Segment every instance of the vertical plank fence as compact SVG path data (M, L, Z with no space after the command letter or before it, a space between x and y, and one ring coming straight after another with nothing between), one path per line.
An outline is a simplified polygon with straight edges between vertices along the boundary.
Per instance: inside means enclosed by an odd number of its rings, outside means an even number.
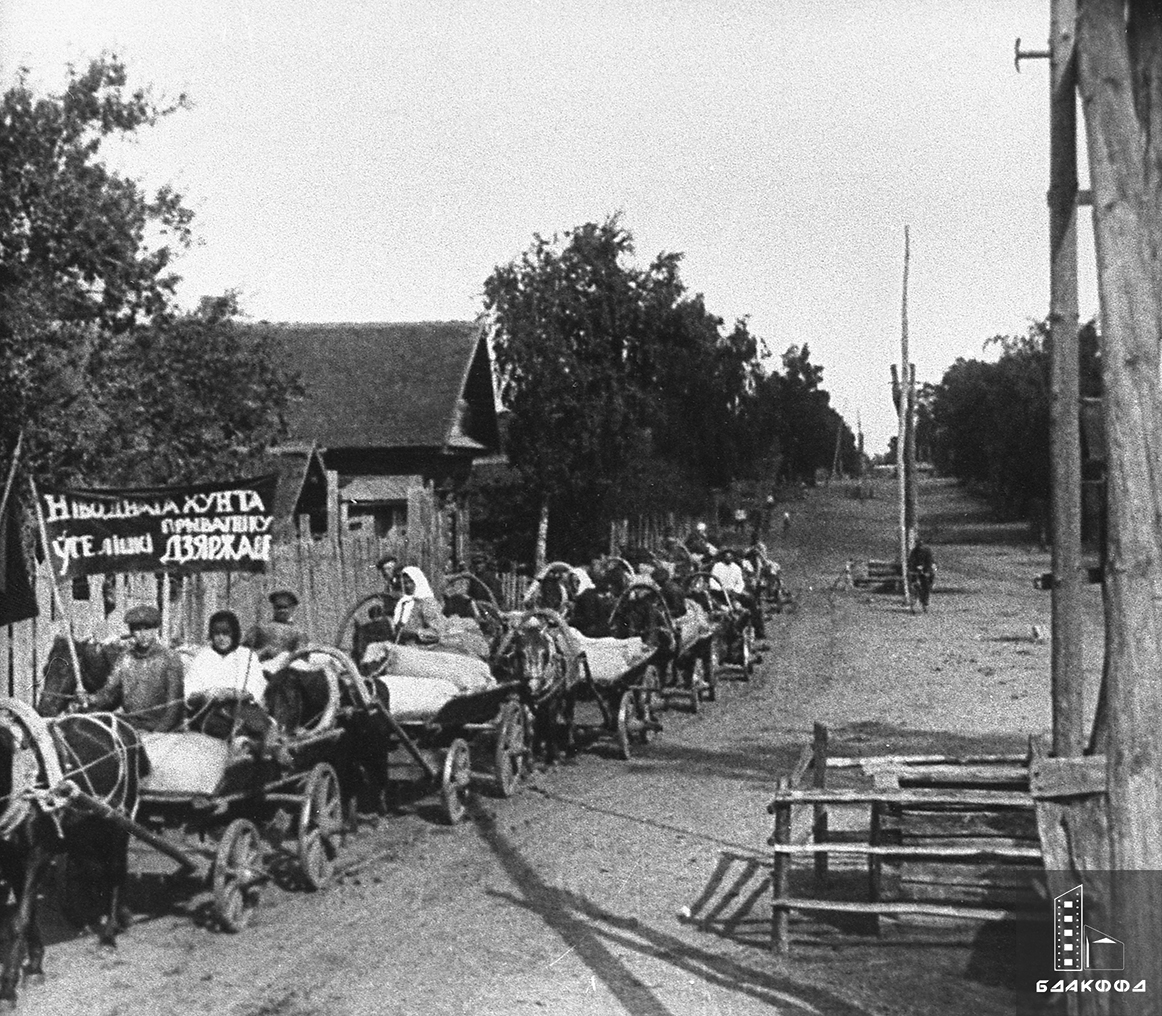
M172 643L205 643L208 618L219 609L234 610L244 630L270 612L267 596L275 589L289 586L298 592L301 602L296 619L315 642L331 643L346 610L358 599L383 587L374 563L384 552L394 552L403 561L415 560L437 584L443 577L429 570L436 559L429 539L413 552L406 540L378 538L372 534L348 534L344 540L297 540L275 545L266 574L208 572L171 577L168 628L162 637ZM62 582L61 591L77 638L108 641L125 634L124 614L131 605L146 603L160 606L163 583L157 574L96 575L77 582ZM58 616L51 595L51 579L46 562L39 562L32 578L40 610L40 617L0 629L0 692L30 703L35 700L42 670L55 637L64 633L66 621Z

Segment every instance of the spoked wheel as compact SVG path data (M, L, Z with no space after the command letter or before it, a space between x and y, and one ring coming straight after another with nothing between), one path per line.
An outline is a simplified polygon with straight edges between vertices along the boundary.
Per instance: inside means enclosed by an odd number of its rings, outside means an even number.
M720 666L721 666L721 649L719 640L717 636L710 638L704 652L697 663L702 672L701 680L706 693L706 700L712 702L716 701Z
M460 822L466 813L470 792L471 775L470 752L467 742L460 738L455 738L444 756L441 778L441 795L445 816L450 824L454 825Z
M250 821L239 817L228 825L217 847L212 869L212 882L214 915L221 929L235 934L245 928L258 901L256 886L263 877L260 836L257 827Z
M616 731L618 744L621 757L626 761L632 757L631 742L634 731L635 711L635 692L631 689L624 692L620 698L616 720Z
M304 790L298 825L298 855L303 877L310 888L316 890L326 886L333 876L340 841L344 827L344 812L337 774L328 763L319 763L310 772Z
M744 628L741 635L741 655L742 681L748 681L754 669L754 628L749 622Z
M519 702L511 701L502 706L498 720L493 763L497 786L500 796L507 798L514 795L525 769L527 749L524 712Z
M661 680L658 669L652 665L646 669L636 696L635 706L640 724L638 735L640 741L643 745L649 743L654 733L660 729L655 710L655 702L660 692Z

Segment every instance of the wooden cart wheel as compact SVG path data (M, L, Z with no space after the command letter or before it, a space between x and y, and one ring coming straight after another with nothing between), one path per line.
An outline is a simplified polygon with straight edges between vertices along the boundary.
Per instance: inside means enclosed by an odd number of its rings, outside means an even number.
M494 769L498 790L501 796L507 798L513 795L524 772L526 759L526 744L524 712L519 702L511 701L503 705L498 719L494 758Z
M742 675L742 681L748 681L754 669L754 632L753 625L748 622L745 626L742 633L741 657Z
M255 886L262 876L261 842L258 830L250 820L239 818L229 824L218 844L211 873L214 913L218 923L224 931L236 933L245 928L258 901Z
M706 700L712 702L716 701L719 675L721 664L721 646L718 636L713 636L709 640L705 651L699 660L698 665L702 672L701 679L706 692Z
M622 694L619 702L616 719L616 730L618 745L621 756L624 760L628 760L632 757L631 746L631 739L635 730L635 690L629 689Z
M661 681L658 669L655 665L650 665L643 675L635 700L636 715L639 721L638 738L643 745L649 743L655 731L656 718L655 702L660 692Z
M319 763L311 770L304 789L298 827L298 856L303 876L308 886L315 890L323 888L333 877L338 849L344 826L343 804L337 775L333 767L326 763Z
M455 738L444 756L441 778L441 795L445 816L450 824L454 825L462 820L466 812L470 793L471 771L469 746L462 738Z
M688 675L688 689L690 696L690 704L691 712L696 714L699 710L700 702L707 685L705 678L706 667L704 658L698 661L689 668Z

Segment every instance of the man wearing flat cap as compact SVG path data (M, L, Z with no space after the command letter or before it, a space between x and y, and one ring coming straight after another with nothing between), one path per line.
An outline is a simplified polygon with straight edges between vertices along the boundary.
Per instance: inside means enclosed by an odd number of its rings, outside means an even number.
M106 685L90 698L88 704L90 709L101 710L121 709L127 722L142 731L165 732L176 730L183 718L184 696L184 670L179 655L159 641L161 617L156 607L141 604L126 611L125 620L130 632L130 646L116 664Z
M260 661L265 663L284 654L291 654L307 646L309 641L305 632L294 624L293 614L299 603L297 595L290 589L280 589L271 593L268 599L272 607L272 620L257 622L247 633L241 644L255 651Z

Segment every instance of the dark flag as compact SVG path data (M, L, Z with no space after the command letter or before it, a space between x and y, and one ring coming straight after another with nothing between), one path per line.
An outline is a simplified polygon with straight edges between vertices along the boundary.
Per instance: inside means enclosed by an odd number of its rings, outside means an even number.
M20 513L15 498L11 494L0 515L0 625L9 625L35 617L39 612L27 569L20 523Z

